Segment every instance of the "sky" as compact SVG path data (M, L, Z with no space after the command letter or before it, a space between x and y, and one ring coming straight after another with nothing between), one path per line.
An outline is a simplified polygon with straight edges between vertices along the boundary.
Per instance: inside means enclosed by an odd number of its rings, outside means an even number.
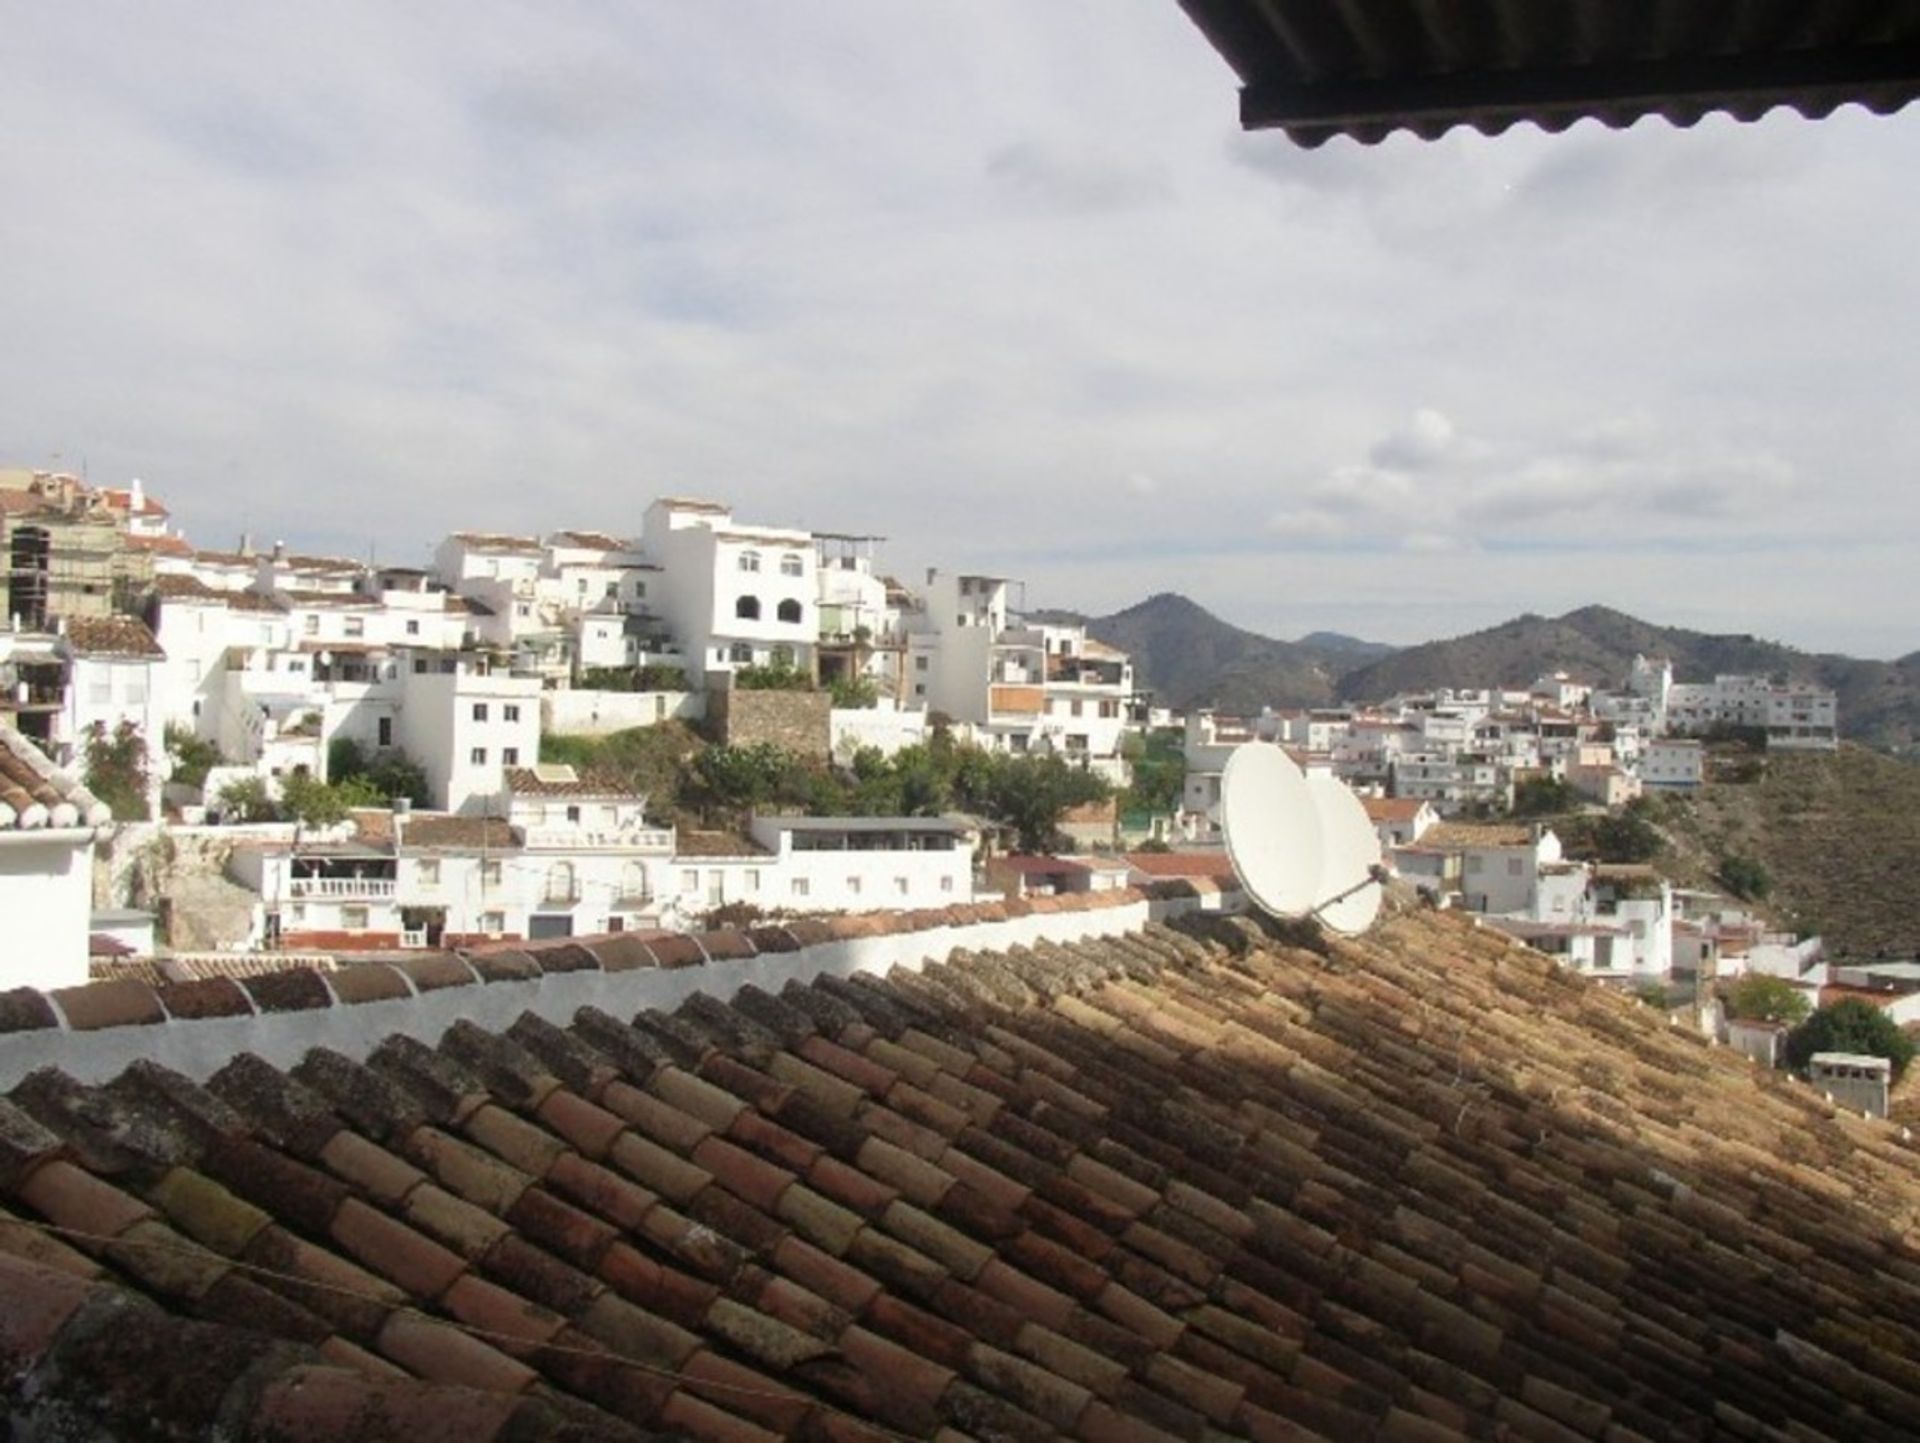
M743 521L885 535L884 564L910 583L929 566L1023 577L1029 603L1106 613L1168 589L1272 636L1328 629L1404 644L1599 601L1654 621L1885 658L1920 649L1920 349L1917 345L1920 113L1638 125L1301 148L1236 126L1236 79L1172 0L734 0L724 5L411 0L298 7L0 0L10 70L0 149L0 463L81 470L98 485L141 477L198 545L255 541L418 563L448 529L638 531L647 501L664 493L730 501Z

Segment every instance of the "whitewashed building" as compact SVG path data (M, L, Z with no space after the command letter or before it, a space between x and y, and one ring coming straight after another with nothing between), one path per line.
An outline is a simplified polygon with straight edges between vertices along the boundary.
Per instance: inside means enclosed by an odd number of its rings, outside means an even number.
M17 987L57 988L87 983L93 847L98 831L111 820L109 811L73 775L58 768L36 747L12 727L0 726L0 990Z

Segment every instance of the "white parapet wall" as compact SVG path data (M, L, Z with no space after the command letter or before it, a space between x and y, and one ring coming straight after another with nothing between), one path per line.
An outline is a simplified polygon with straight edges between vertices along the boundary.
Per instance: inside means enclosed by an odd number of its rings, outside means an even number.
M195 1019L172 1017L146 1024L71 1030L59 994L48 999L63 1025L0 1034L0 1091L40 1067L56 1066L84 1083L108 1082L135 1060L148 1060L203 1081L241 1052L252 1052L278 1067L292 1066L315 1046L363 1059L384 1039L397 1033L433 1045L454 1022L465 1020L492 1030L506 1029L525 1011L562 1026L589 1005L624 1019L646 1009L673 1010L697 991L724 1002L749 983L776 994L790 981L888 971L897 965L915 971L956 951L991 952L1046 942L1061 944L1137 932L1149 922L1149 903L1135 894L1114 893L1112 904L823 941L796 949L692 965L552 971L522 980L483 981L476 969L469 983L348 1005L335 992L340 973L314 973L326 986L333 1005ZM164 1006L166 988L155 993Z
M576 689L542 692L541 701L543 733L600 736L670 720L693 721L705 715L704 693L687 691L635 692Z

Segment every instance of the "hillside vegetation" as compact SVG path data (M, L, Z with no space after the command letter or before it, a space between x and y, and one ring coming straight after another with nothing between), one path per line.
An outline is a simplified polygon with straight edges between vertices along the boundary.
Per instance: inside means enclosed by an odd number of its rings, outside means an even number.
M1675 846L1677 869L1690 880L1709 881L1722 857L1747 857L1761 862L1770 878L1773 910L1796 929L1825 935L1832 953L1920 953L1920 889L1914 882L1915 861L1920 858L1920 766L1848 744L1834 755L1774 753L1767 757L1761 781L1746 785L1715 785L1690 798L1668 798L1660 820Z

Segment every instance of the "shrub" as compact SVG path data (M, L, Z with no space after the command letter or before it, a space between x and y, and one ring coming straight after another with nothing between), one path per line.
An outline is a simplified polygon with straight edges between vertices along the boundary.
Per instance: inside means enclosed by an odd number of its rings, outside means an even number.
M164 733L164 746L174 762L170 780L188 787L201 787L212 768L223 764L224 758L216 744L200 738L184 727L169 725Z
M268 822L278 819L279 811L264 780L256 775L230 781L219 793L216 803L229 820L240 822Z
M1915 1054L1915 1044L1882 1009L1855 997L1819 1009L1788 1036L1787 1059L1796 1069L1804 1069L1815 1053L1830 1052L1865 1054L1890 1059L1894 1081L1900 1079Z
M1756 859L1739 855L1731 855L1722 859L1718 871L1719 879L1735 896L1745 900L1757 901L1764 898L1770 890L1770 877L1764 865Z
M85 787L109 807L116 820L147 820L151 815L148 797L149 778L145 740L139 728L130 721L122 721L110 734L103 723L95 723L89 731L85 748Z
M1810 1005L1804 993L1781 978L1755 973L1740 977L1728 992L1726 1000L1729 1015L1742 1020L1761 1021L1795 1025L1807 1017Z

